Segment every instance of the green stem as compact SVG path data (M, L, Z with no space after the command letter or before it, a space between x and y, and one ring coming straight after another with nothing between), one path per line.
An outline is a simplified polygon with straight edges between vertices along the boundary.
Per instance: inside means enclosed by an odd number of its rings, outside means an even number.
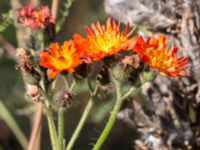
M0 115L2 118L7 124L13 132L17 138L20 144L23 148L23 149L27 149L28 143L28 141L24 134L16 122L13 117L8 110L2 101L0 99L0 111L1 109Z
M104 129L96 143L94 147L93 146L93 150L99 150L105 141L109 134L116 120L117 115L120 110L121 106L122 106L123 102L121 98L122 94L121 85L119 81L118 83L118 81L114 79L114 81L116 89L117 99L114 107L110 117Z
M74 78L72 82L72 83L69 88L69 91L72 92L76 85L76 82Z
M44 84L41 84L42 88L39 88L40 91L43 95L45 99L46 113L48 124L49 128L49 132L51 141L52 147L53 150L57 150L57 142L58 136L57 138L57 133L53 117L53 113L52 108L51 108L49 103L49 99L47 95L44 91L45 87L44 88Z
M63 75L64 84L67 90L68 88L69 90L69 85L66 74L64 77Z
M58 115L58 146L59 150L64 150L64 108L60 107L62 108L59 108Z
M108 121L108 122L105 127L103 131L98 140L93 148L93 150L99 150L103 144L110 132L116 120L117 115L123 103L123 101L119 99L116 101L116 103L114 107L111 115Z
M51 139L52 147L53 150L58 150L56 149L57 145L56 147L57 143L57 138L58 140L57 135L55 124L53 118L53 112L49 109L48 109L46 114L47 116L48 123L49 127L50 139Z
M88 102L86 106L82 116L75 130L75 131L72 136L67 146L66 150L71 150L73 148L74 144L79 136L80 133L84 125L93 106L94 105L93 98L96 94L98 92L99 84L97 83L95 88L93 92L91 93L91 97ZM91 88L90 90L92 90Z
M93 107L93 103L94 105L92 98L88 101L88 102L87 106L86 106L83 114L79 122L77 127L76 128L76 129L71 138L67 146L66 150L71 150L73 147L75 142L79 136L80 133L85 123L86 119L87 119L92 107Z
M122 91L120 82L119 82L115 80L114 79L116 89L117 99L117 100L121 98L122 96Z
M132 87L127 91L128 92L124 94L121 98L121 100L125 100L127 98L131 95L133 95L138 92L143 84L139 84L137 85Z
M126 94L123 95L121 99L124 100L131 95L133 95L137 93L139 91L143 84L149 81L151 81L155 78L157 74L153 71L151 71L147 73L146 76L147 77L145 77L138 83L134 86L129 89L127 93L126 91Z
M104 129L96 143L93 148L93 150L99 150L102 146L110 132L115 122L118 112L119 112L124 100L132 94L138 93L137 92L145 82L152 80L155 76L154 72L148 72L148 74L144 77L142 81L141 81L135 86L134 86L131 88L122 96L121 90L121 86L120 82L118 82L114 77L113 79L115 84L117 96L117 100L110 117ZM112 75L112 72L109 73Z
M40 91L44 97L45 101L46 110L46 114L49 128L49 132L51 141L52 147L53 150L57 150L57 142L58 136L57 138L57 133L53 117L53 112L51 107L50 106L49 99L45 91L45 84L43 79L42 81L44 82L41 82L41 84L39 88Z

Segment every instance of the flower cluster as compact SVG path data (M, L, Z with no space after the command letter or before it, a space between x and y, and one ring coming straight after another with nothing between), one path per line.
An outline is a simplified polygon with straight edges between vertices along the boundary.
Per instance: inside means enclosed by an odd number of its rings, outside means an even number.
M128 51L132 50L138 54L144 62L148 64L151 68L157 70L162 74L166 76L170 76L176 78L183 76L188 76L189 74L188 70L186 69L189 65L187 58L183 56L179 57L176 56L178 48L172 46L170 49L167 49L167 38L163 35L161 35L157 38L154 37L145 39L135 36L131 37L135 29L135 27L129 31L129 24L126 24L125 30L121 31L120 28L120 22L117 23L109 18L105 25L101 25L98 21L97 24L92 24L91 27L85 26L85 29L87 33L87 37L82 36L78 34L74 34L74 40L69 42L65 42L61 49L58 44L52 44L49 51L40 51L40 65L50 70L50 77L54 79L59 72L65 71L72 72L74 69L76 67L82 63L91 63L102 59L105 57L114 55L122 51ZM136 57L129 57L134 59Z
M17 11L18 22L25 26L29 27L35 30L39 28L41 28L43 29L51 23L55 23L55 17L54 19L51 15L50 8L49 10L48 6L43 6L38 10L31 6L23 6Z

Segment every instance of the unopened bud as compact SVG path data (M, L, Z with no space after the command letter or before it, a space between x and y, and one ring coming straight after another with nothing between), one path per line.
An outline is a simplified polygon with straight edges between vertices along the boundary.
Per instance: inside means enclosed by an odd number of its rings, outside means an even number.
M114 78L119 81L122 82L127 80L129 76L128 69L124 69L122 65L120 64L116 64L112 69L112 73Z
M117 64L113 69L113 73L116 79L118 80L125 81L133 77L130 76L134 76L134 78L137 78L138 70L140 70L141 66L141 61L140 57L136 54L133 54L129 56L126 56L120 59Z
M27 70L28 71L32 70L33 65L32 64L32 60L30 59L32 59L30 54L28 54L28 52L23 48L17 48L17 54L16 55L18 59L19 65L18 63L17 67L23 70Z
M67 90L63 89L64 90L61 90L56 93L54 98L56 102L58 108L62 107L67 108L67 107L71 106L72 102L72 100L73 100L71 95Z
M31 97L32 100L36 102L38 102L42 100L43 100L42 94L40 93L39 88L35 85L27 84L26 87L27 94L30 98Z
M17 51L18 65L15 67L21 70L24 76L25 81L29 84L33 84L34 85L38 84L39 80L40 80L40 76L38 72L34 69L34 65L32 64L34 64L32 56L24 49L22 48L18 48Z

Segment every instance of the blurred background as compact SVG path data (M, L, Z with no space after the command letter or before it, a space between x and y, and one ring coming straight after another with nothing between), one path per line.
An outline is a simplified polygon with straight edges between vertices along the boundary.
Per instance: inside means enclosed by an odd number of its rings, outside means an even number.
M12 46L17 47L16 31L14 25L10 25L0 36L0 99L5 105L13 116L25 134L28 139L31 131L31 124L33 120L33 115L35 111L34 103L25 99L25 94L24 96L25 88L23 81L22 76L20 71L16 69L16 61L5 50L5 41L8 48L11 44ZM105 12L103 5L103 1L97 0L75 0L71 8L68 16L62 28L58 34L55 41L62 42L71 38L73 34L77 32L85 35L84 29L84 25L89 25L93 22L99 21L104 23L108 17ZM109 111L112 106L114 101L112 99L102 103L101 100L97 106L101 105L101 107L95 107L92 112L87 122L82 131L78 140L75 145L74 150L86 150L91 149L97 138L105 125L105 121L107 120L109 115ZM132 142L135 136L135 132L126 125L121 122L117 122L111 133L108 138L103 149L108 150L120 150L125 149L127 150L132 149ZM73 106L67 110L65 117L65 136L67 142L72 134L79 120L84 108L87 101L87 94L85 95L83 91L82 95L78 98ZM12 132L4 121L4 120L0 118L0 150L18 150L22 149L19 144ZM49 150L51 145L50 144L48 133L47 122L46 118L43 116L43 123L41 141L41 150ZM1 0L0 9L0 14L7 13L11 7L11 0ZM51 6L51 0L41 0L41 3L45 5ZM64 0L61 0L60 4L59 9L63 10L62 4ZM25 5L28 2L24 0ZM3 113L0 109L0 113ZM55 120L58 118L54 118Z

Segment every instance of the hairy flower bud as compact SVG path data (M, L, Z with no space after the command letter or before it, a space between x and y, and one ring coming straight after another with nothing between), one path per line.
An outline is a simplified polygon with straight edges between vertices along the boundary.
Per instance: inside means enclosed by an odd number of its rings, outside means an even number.
M142 72L143 68L143 64L141 63L141 59L138 55L133 53L132 55L126 56L120 61L122 62L120 62L124 69L124 70L128 70L129 76L129 81L133 82L134 84L137 79L138 81L139 74Z
M134 55L126 56L124 57L119 59L117 64L112 68L113 76L118 80L123 82L124 81L128 80L133 74L133 73L137 72L137 71L140 66L140 61L141 63L140 57L136 54L132 54Z
M121 82L123 82L127 80L129 75L128 70L129 69L124 69L122 65L120 64L116 64L112 69L112 73L115 79Z
M27 94L33 101L38 102L42 100L43 100L42 94L40 93L39 88L35 85L27 84L26 87Z
M24 76L24 80L29 84L37 85L40 80L40 76L38 72L34 69L34 65L32 64L34 64L32 56L24 49L22 48L18 48L17 51L18 65L15 67L21 70Z
M61 107L66 108L70 106L71 106L73 98L72 100L71 92L70 94L69 91L68 91L64 89L61 90L57 91L57 92L54 97L56 104L56 105L59 109Z

